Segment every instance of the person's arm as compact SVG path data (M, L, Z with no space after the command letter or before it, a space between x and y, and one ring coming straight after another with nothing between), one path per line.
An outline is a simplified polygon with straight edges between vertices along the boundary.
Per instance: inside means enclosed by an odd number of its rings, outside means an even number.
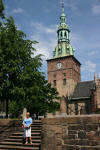
M22 123L22 128L24 128L24 119Z
M32 123L32 118L30 118L30 123L29 127L31 127Z

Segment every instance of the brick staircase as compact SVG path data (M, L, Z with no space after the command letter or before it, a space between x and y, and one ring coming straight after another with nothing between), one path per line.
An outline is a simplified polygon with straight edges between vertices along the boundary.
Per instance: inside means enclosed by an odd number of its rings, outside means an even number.
M5 140L0 142L0 150L5 150L3 149L8 150L8 149L15 150L40 150L41 148L41 121L39 120L35 120L33 124L32 125L32 144L23 144L23 130L21 127L20 130L17 132L11 134L13 135L11 135L6 139Z

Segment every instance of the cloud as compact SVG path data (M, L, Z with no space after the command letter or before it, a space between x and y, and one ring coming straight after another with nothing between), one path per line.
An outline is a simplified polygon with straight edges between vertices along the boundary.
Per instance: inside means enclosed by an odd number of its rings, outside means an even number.
M96 72L96 64L90 61L86 61L83 67L82 66L82 71L88 71L93 73Z
M40 54L44 55L43 57L43 61L44 60L52 58L52 53L54 49L55 45L56 47L57 42L57 38L56 34L57 28L56 30L57 26L58 25L52 25L48 26L48 27L41 23L36 22L32 22L31 25L31 27L34 27L34 32L32 34L31 38L32 40L36 40L40 42L39 43L35 45L32 46L35 47L37 50L35 54L36 55Z
M36 50L35 55L42 54L43 56L42 55L43 60L49 59L52 58L52 53L54 48L56 44L54 43L56 43L55 40L51 39L53 40L49 39L49 41L47 41L43 40L41 34L39 37L38 35L38 39L36 36L35 34L32 38L33 40L36 39L38 40L36 41L39 41L39 43L35 45L32 46L35 47L37 51Z
M92 8L92 12L95 14L100 14L100 5L94 5Z
M98 53L95 49L94 51L89 52L88 56L93 56L97 54Z
M55 33L57 29L57 25L52 25L49 27L46 26L41 23L36 22L32 22L31 25L32 26L35 28L37 29L35 30L39 30L37 31L42 32L50 34Z
M72 43L76 43L80 41L78 40L82 40L82 37L78 34L74 33L70 33L70 39Z
M12 12L18 14L19 13L23 13L24 11L24 9L20 8L16 8L15 10L14 8Z
M32 36L33 41L35 39L37 39L37 41L41 41L37 44L32 46L35 47L37 51L36 50L35 55L37 55L42 54L43 56L42 55L43 60L49 59L51 56L51 54L49 48L50 47L49 43L41 39L43 38L40 36L36 37L36 35Z

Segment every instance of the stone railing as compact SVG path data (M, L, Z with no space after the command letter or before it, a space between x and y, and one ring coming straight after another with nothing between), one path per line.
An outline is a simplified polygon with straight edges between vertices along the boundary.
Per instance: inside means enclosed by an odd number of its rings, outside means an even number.
M11 133L19 130L20 127L21 129L21 122L23 121L18 120L4 119L0 119L0 141L1 141L6 138L10 135L13 134Z
M57 118L52 118L42 119L42 150L100 150L100 115L86 115L82 116L70 116L62 118L61 117Z

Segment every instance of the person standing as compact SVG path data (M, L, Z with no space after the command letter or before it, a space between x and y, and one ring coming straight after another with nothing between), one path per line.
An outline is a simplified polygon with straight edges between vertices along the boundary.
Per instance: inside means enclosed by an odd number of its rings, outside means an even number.
M31 132L32 118L30 117L30 113L28 111L26 114L26 117L23 121L22 126L24 129L24 136L26 139L26 144L28 144L28 137L30 140L30 144L32 144Z

